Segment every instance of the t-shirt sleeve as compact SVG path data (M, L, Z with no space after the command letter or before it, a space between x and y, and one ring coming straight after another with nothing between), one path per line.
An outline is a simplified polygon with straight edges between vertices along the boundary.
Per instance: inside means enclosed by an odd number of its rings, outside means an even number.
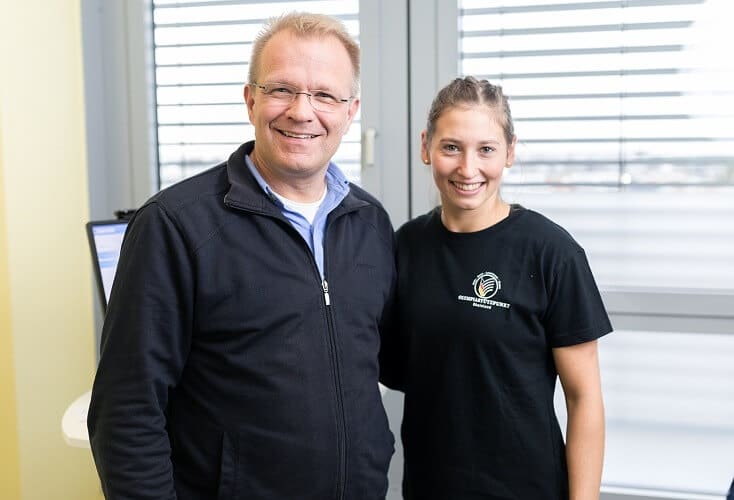
M606 311L585 254L582 249L578 249L566 258L559 266L551 283L548 306L544 319L546 333L551 347L564 347L594 340L612 331L612 326Z

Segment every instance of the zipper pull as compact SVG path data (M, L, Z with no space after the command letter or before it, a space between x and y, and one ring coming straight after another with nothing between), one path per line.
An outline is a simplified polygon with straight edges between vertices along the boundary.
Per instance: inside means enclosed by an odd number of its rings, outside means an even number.
M328 307L330 304L330 298L328 288L328 284L326 280L322 280L322 286L324 294L325 303Z

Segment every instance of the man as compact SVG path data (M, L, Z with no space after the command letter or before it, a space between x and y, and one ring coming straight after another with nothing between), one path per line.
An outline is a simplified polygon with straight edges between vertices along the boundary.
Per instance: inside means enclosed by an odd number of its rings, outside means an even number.
M379 326L395 283L392 231L388 216L379 203L360 188L350 185L331 159L358 109L359 49L338 21L322 15L292 14L272 21L254 43L249 79L243 93L256 138L233 153L227 162L160 192L136 212L126 235L102 335L101 357L93 389L88 421L92 450L105 495L112 499L227 499L352 500L385 498L393 442L378 389Z

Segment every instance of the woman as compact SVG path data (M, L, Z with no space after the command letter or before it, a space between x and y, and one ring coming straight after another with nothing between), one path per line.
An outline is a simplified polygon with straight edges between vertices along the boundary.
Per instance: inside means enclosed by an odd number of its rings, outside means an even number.
M472 499L573 500L598 498L604 447L604 420L596 340L612 329L582 248L562 228L536 212L505 202L500 195L502 173L513 165L516 141L509 107L501 87L470 77L455 80L438 93L430 110L427 127L422 134L422 161L431 168L442 206L404 225L398 232L398 334L384 344L383 382L406 392L402 434L405 454L404 495L405 499ZM564 389L568 416L567 439L565 446L552 403L557 376Z

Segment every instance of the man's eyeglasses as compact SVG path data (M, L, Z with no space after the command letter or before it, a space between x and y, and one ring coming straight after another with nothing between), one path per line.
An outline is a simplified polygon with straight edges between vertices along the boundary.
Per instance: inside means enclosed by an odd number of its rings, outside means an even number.
M254 83L249 84L261 90L264 96L272 102L283 105L289 105L296 99L297 95L302 94L306 96L314 110L322 112L332 112L337 111L344 103L348 103L353 99L352 95L348 98L339 98L324 90L315 90L301 91L290 85L282 83L266 83L262 84Z

